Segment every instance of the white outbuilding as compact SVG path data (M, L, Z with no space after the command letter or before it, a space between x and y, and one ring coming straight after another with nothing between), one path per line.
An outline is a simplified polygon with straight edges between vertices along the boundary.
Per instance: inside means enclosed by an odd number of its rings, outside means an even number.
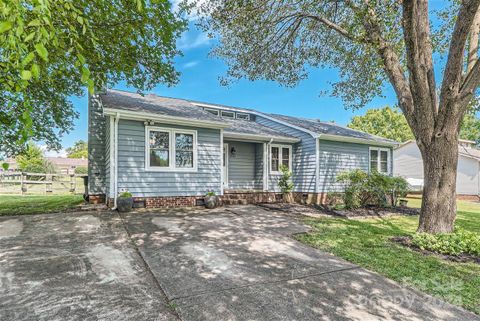
M480 197L480 149L475 148L475 142L467 140L460 140L459 147L459 155L457 173L457 183L456 187L458 195L472 196L476 196ZM420 151L415 141L410 140L400 145L393 151L393 172L395 176L400 176L406 178L409 183L415 188L421 189L423 186L423 163Z

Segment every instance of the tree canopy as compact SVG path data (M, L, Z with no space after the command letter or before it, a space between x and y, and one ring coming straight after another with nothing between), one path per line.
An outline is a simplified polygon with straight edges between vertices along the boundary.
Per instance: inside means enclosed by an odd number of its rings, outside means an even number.
M307 77L312 67L333 68L339 72L339 80L332 83L331 93L341 98L347 108L362 107L374 97L381 96L386 84L392 85L400 107L422 153L424 165L424 185L419 230L434 233L453 231L456 212L456 169L458 157L458 141L461 123L469 108L480 84L480 61L478 57L480 22L480 0L450 1L435 20L431 16L436 13L429 7L429 0L388 0L380 1L358 0L333 1L293 0L251 0L241 1L219 0L195 0L202 17L200 24L219 40L212 54L223 59L228 67L226 81L244 78L251 80L263 79L275 81L286 86L294 86ZM436 77L436 71L441 72L441 77ZM430 21L441 22L432 25Z
M42 140L51 148L60 149L59 136L72 129L72 123L77 114L68 98L73 95L83 95L86 87L90 92L121 81L140 90L147 90L159 83L174 84L178 81L178 74L173 67L173 58L180 53L176 47L176 40L187 24L171 8L171 3L166 0L0 0L0 106L0 151L10 156L24 149L27 139Z
M55 173L55 166L44 157L43 152L39 147L32 142L29 142L26 149L20 154L15 158L17 164L19 169L24 172L41 173Z
M392 108L388 106L382 108L370 109L363 115L353 117L347 127L354 129L359 130L375 135L394 140L398 142L403 142L414 139L414 136L402 112L397 108ZM480 119L473 113L468 113L463 120L460 132L460 138L475 141L480 145Z
M79 140L75 142L73 146L66 149L68 159L69 158L85 158L85 160L88 156L88 143L82 140Z

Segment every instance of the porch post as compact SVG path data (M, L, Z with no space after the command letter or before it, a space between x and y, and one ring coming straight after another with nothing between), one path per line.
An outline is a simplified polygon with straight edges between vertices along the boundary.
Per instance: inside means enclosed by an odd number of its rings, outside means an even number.
M268 191L268 154L267 143L263 143L263 189L264 191Z
M224 166L223 162L224 162L223 158L224 152L224 144L223 133L223 129L220 129L220 173L221 177L220 182L220 195L223 195L224 193Z

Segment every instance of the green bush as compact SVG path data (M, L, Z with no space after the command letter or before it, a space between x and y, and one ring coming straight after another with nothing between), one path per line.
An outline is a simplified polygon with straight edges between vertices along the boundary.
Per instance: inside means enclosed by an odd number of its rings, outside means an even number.
M287 166L282 165L279 167L280 173L281 171L281 176L278 183L280 189L282 193L290 193L293 189L294 185L292 181L291 180L292 173L291 172Z
M76 167L74 173L78 175L84 175L88 174L88 168L85 166L78 166L80 167Z
M133 196L130 192L126 191L124 192L122 192L119 194L119 198L131 198Z
M434 234L424 233L417 233L413 235L412 244L423 250L427 250L441 254L452 255L468 254L480 256L480 234L457 228L453 233Z
M346 208L353 209L369 205L380 206L384 207L390 205L397 206L398 198L406 196L408 189L408 183L402 177L393 177L379 173L375 171L369 174L359 168L351 171L340 173L337 177L337 181L343 183L345 187L344 192L344 204Z

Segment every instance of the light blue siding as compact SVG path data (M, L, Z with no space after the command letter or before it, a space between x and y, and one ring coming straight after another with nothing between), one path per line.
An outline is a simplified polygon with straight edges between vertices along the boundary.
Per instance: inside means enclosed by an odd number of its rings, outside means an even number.
M264 176L263 178L264 166L264 145L263 143L259 143L255 145L255 185L257 189L262 189L263 191L263 182Z
M106 118L103 114L101 104L97 97L93 96L89 96L88 121L88 174L89 178L88 189L88 194L105 194L105 140L106 126L105 122Z
M356 169L360 169L368 172L369 168L369 148L374 146L362 144L329 141L325 140L319 140L319 192L341 192L344 190L342 184L337 182L336 178L339 173ZM390 158L389 168L392 169L392 156Z
M220 130L169 125L165 124L155 124L155 126L196 130L197 136L198 172L158 172L145 170L145 127L144 122L120 119L118 131L118 190L128 189L136 197L169 196L190 196L203 195L210 189L220 194L221 177Z
M110 119L111 118L107 117L105 123L105 130L106 128L105 135L105 192L107 196L109 196L110 190L110 137Z
M294 191L299 192L315 192L316 180L316 143L314 138L309 134L304 132L273 121L257 115L256 122L297 138L302 140L298 143L294 144L292 151L293 157L292 162L293 172L292 179L294 183ZM269 190L278 191L278 181L279 175L269 174Z
M262 183L258 184L259 183L256 178L256 162L257 158L256 153L257 152L256 145L263 145L254 143L246 142L231 141L225 140L224 143L228 143L228 189L262 189ZM233 147L236 151L235 156L231 152Z

